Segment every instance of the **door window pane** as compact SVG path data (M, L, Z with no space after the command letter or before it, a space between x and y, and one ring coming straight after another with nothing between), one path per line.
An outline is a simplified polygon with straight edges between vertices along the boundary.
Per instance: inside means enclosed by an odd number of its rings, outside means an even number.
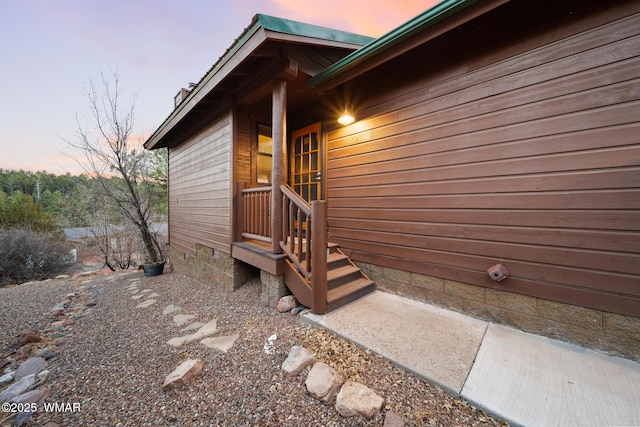
M290 163L291 165L291 181L294 185L294 190L304 199L308 202L321 199L322 171L322 156L320 144L320 125L316 124L293 132Z
M256 159L257 163L256 167L257 173L257 183L267 185L272 183L272 164L273 142L270 127L265 125L258 125L258 147Z

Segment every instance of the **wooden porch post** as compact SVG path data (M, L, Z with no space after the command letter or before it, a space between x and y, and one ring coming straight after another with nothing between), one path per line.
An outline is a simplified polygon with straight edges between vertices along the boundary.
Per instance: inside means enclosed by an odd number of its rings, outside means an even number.
M311 215L312 219L311 243L312 247L311 252L311 276L312 298L312 312L316 314L323 314L328 311L327 302L327 247L328 243L327 234L327 208L326 201L322 200L316 200L311 203L311 207L312 211Z
M281 185L286 183L286 132L287 84L285 80L277 78L274 82L272 94L272 138L273 142L272 167L271 220L272 246L272 253L281 253L280 242L282 239L282 224L283 220L282 203L282 193L280 189Z

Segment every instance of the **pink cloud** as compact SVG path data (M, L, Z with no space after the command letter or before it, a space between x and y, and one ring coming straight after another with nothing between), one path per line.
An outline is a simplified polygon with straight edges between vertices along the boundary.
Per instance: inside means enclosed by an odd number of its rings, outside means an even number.
M437 4L441 0L396 0L392 2L385 0L355 1L323 0L308 0L302 4L297 0L273 0L274 5L283 10L283 17L313 24L320 25L371 36L378 37L386 33L417 15Z

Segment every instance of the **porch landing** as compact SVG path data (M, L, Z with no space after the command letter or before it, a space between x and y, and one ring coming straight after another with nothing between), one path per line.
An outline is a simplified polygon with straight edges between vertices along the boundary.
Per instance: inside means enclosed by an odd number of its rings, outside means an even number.
M621 358L608 356L570 344L491 323L384 292L376 292L325 315L305 314L302 322L325 328L363 347L370 349L429 382L435 383L514 425L640 425L640 364Z

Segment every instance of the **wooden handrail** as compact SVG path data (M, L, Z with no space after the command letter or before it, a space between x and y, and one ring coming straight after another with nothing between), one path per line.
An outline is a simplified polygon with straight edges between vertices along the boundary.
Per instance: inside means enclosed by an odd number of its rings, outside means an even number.
M299 208L307 215L311 215L311 208L310 204L303 199L299 194L295 192L292 188L287 185L281 185L280 188L283 194L284 195L294 202L295 205Z
M326 201L314 201L310 205L288 186L281 185L283 221L282 226L282 238L280 242L280 247L290 260L294 263L300 274L310 281L312 294L312 312L317 313L326 313L327 309L327 226Z

